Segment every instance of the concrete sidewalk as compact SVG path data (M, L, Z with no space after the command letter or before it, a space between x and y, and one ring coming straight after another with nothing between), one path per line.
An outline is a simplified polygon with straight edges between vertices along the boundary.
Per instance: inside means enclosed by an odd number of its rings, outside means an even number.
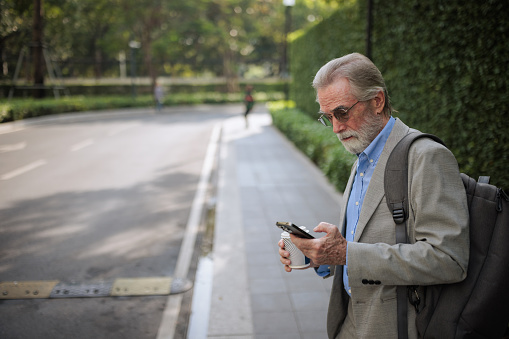
M249 115L249 128L245 127L243 115L224 121L219 156L219 172L213 257L214 267L210 315L208 329L208 338L311 338L315 339L326 338L326 316L332 280L319 278L312 269L286 272L279 260L277 243L280 238L281 230L275 226L275 221L289 221L312 230L321 220L337 224L339 217L340 196L326 180L321 172L272 125L270 116L263 106L257 106L254 113Z

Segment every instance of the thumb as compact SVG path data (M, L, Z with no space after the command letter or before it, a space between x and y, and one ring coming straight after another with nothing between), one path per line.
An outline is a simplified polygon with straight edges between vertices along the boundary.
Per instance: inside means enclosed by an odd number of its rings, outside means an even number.
M319 233L330 233L333 229L338 228L334 225L329 223L323 222L322 222L317 226L315 227L313 231Z

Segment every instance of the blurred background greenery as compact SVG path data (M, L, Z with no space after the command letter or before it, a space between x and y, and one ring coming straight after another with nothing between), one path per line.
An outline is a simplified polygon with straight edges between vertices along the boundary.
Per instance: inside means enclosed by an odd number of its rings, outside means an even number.
M509 2L504 0L295 0L199 0L4 0L0 2L0 113L2 122L58 112L153 105L152 93L156 82L165 87L167 104L210 102L241 102L243 87L254 83L256 101L289 99L296 104L292 109L285 107L271 111L285 112L273 117L278 124L321 167L342 190L340 175L333 170L339 161L351 162L351 158L331 155L335 151L320 135L324 131L311 127L297 131L295 121L315 123L318 106L310 84L316 71L329 60L353 52L367 54L382 71L398 118L411 126L442 138L455 155L462 171L472 176L491 175L493 183L509 188L509 173L504 168L509 159L509 123L506 117L509 106ZM57 93L64 98L50 100ZM29 101L28 97L47 98ZM11 92L14 99L6 100Z

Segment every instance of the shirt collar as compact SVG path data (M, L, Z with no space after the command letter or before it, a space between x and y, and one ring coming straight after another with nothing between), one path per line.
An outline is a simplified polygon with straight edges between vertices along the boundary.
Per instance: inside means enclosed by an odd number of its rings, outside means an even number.
M388 122L382 130L377 136L363 152L357 155L365 154L368 159L378 159L382 152L386 142L394 126L396 119L391 117Z

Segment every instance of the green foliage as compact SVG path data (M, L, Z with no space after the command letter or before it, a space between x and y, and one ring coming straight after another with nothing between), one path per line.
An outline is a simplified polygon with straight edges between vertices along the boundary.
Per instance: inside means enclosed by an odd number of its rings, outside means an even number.
M89 98L79 96L60 99L50 99L36 100L32 99L24 100L13 100L9 102L5 101L0 103L0 122L5 122L47 115L71 112L75 112L93 110L111 109L121 107L136 107L152 105L153 98L147 96L141 97L137 97L135 100L128 97L111 97Z
M447 1L415 1L393 0L389 6L386 2L376 1L374 60L386 78L395 107L401 112L399 116L412 127L440 136L455 155L462 171L476 178L480 175L491 175L493 184L509 188L509 173L503 165L509 163L509 123L505 116L509 110L509 47L507 43L509 36L509 2L504 0L470 1L451 0Z
M223 75L226 67L232 74L241 74L246 65L255 64L261 66L271 75L278 74L281 60L281 46L284 34L285 8L281 0L174 0L170 1L156 0L42 0L44 16L44 42L64 77L111 77L120 75L118 61L127 57L128 65L132 56L136 62L136 73L140 76L157 76L161 75L178 76L210 74ZM0 0L0 39L1 45L0 62L9 72L0 72L0 79L12 79L20 49L31 41L33 9L34 0ZM322 0L299 0L292 8L292 30L302 29L320 20L337 7L334 1ZM131 40L141 41L141 47L131 55L128 45ZM24 66L19 76L26 77Z
M346 185L350 174L352 165L355 160L355 156L347 152L331 129L326 128L313 118L285 102L269 103L269 109L272 116L273 124L286 135L287 138L291 141L319 167L324 173L332 184L341 192Z
M373 60L384 75L393 106L399 111L396 115L409 125L422 131L435 134L443 139L457 158L461 171L475 178L480 175L491 175L493 184L509 189L509 173L504 167L509 161L509 121L505 116L509 110L509 47L507 43L509 36L509 2L505 0L470 1L454 0L394 0L388 1L374 0ZM294 80L291 91L291 98L296 100L297 106L309 114L316 112L315 94L310 84L316 71L329 60L355 51L363 53L365 34L365 14L364 1L359 1L359 5L343 8L299 38L292 45L291 67Z
M140 95L134 99L131 97L121 96L84 97L80 96L58 99L45 99L41 100L25 99L16 99L9 101L0 101L0 123L47 115L73 112L112 109L135 107L147 107L154 106L154 100L152 95ZM243 99L243 95L239 93L200 92L202 93L180 93L166 96L163 104L167 106L197 104L207 103L208 104L241 102ZM254 97L256 102L261 102L275 100L281 100L285 94L278 92L269 93L261 92L255 92Z
M315 74L325 63L339 56L354 52L363 52L365 43L364 31L365 27L365 10L364 5L355 1L345 1L340 10L334 13L326 20L312 28L304 35L292 42L290 49L290 59L293 82L290 88L290 98L295 101L298 107L308 114L314 114L318 111L319 107L315 100L315 94L311 86Z
M100 85L96 84L90 85L67 85L66 89L74 96L131 96L132 92L132 84L112 84ZM214 83L192 84L165 84L163 81L162 85L166 94L170 96L175 94L192 93L215 92L227 93L227 86L226 82ZM284 81L278 81L273 82L265 81L254 81L250 82L244 81L239 83L239 87L241 91L249 84L254 86L255 92L267 93L284 92ZM136 93L142 95L148 95L152 93L152 87L147 83L142 85L136 85ZM10 84L0 85L0 98L4 97L8 97L11 86ZM31 91L27 91L19 89L14 92L14 97L24 97L31 95ZM46 97L53 97L53 90L49 88L45 91Z

